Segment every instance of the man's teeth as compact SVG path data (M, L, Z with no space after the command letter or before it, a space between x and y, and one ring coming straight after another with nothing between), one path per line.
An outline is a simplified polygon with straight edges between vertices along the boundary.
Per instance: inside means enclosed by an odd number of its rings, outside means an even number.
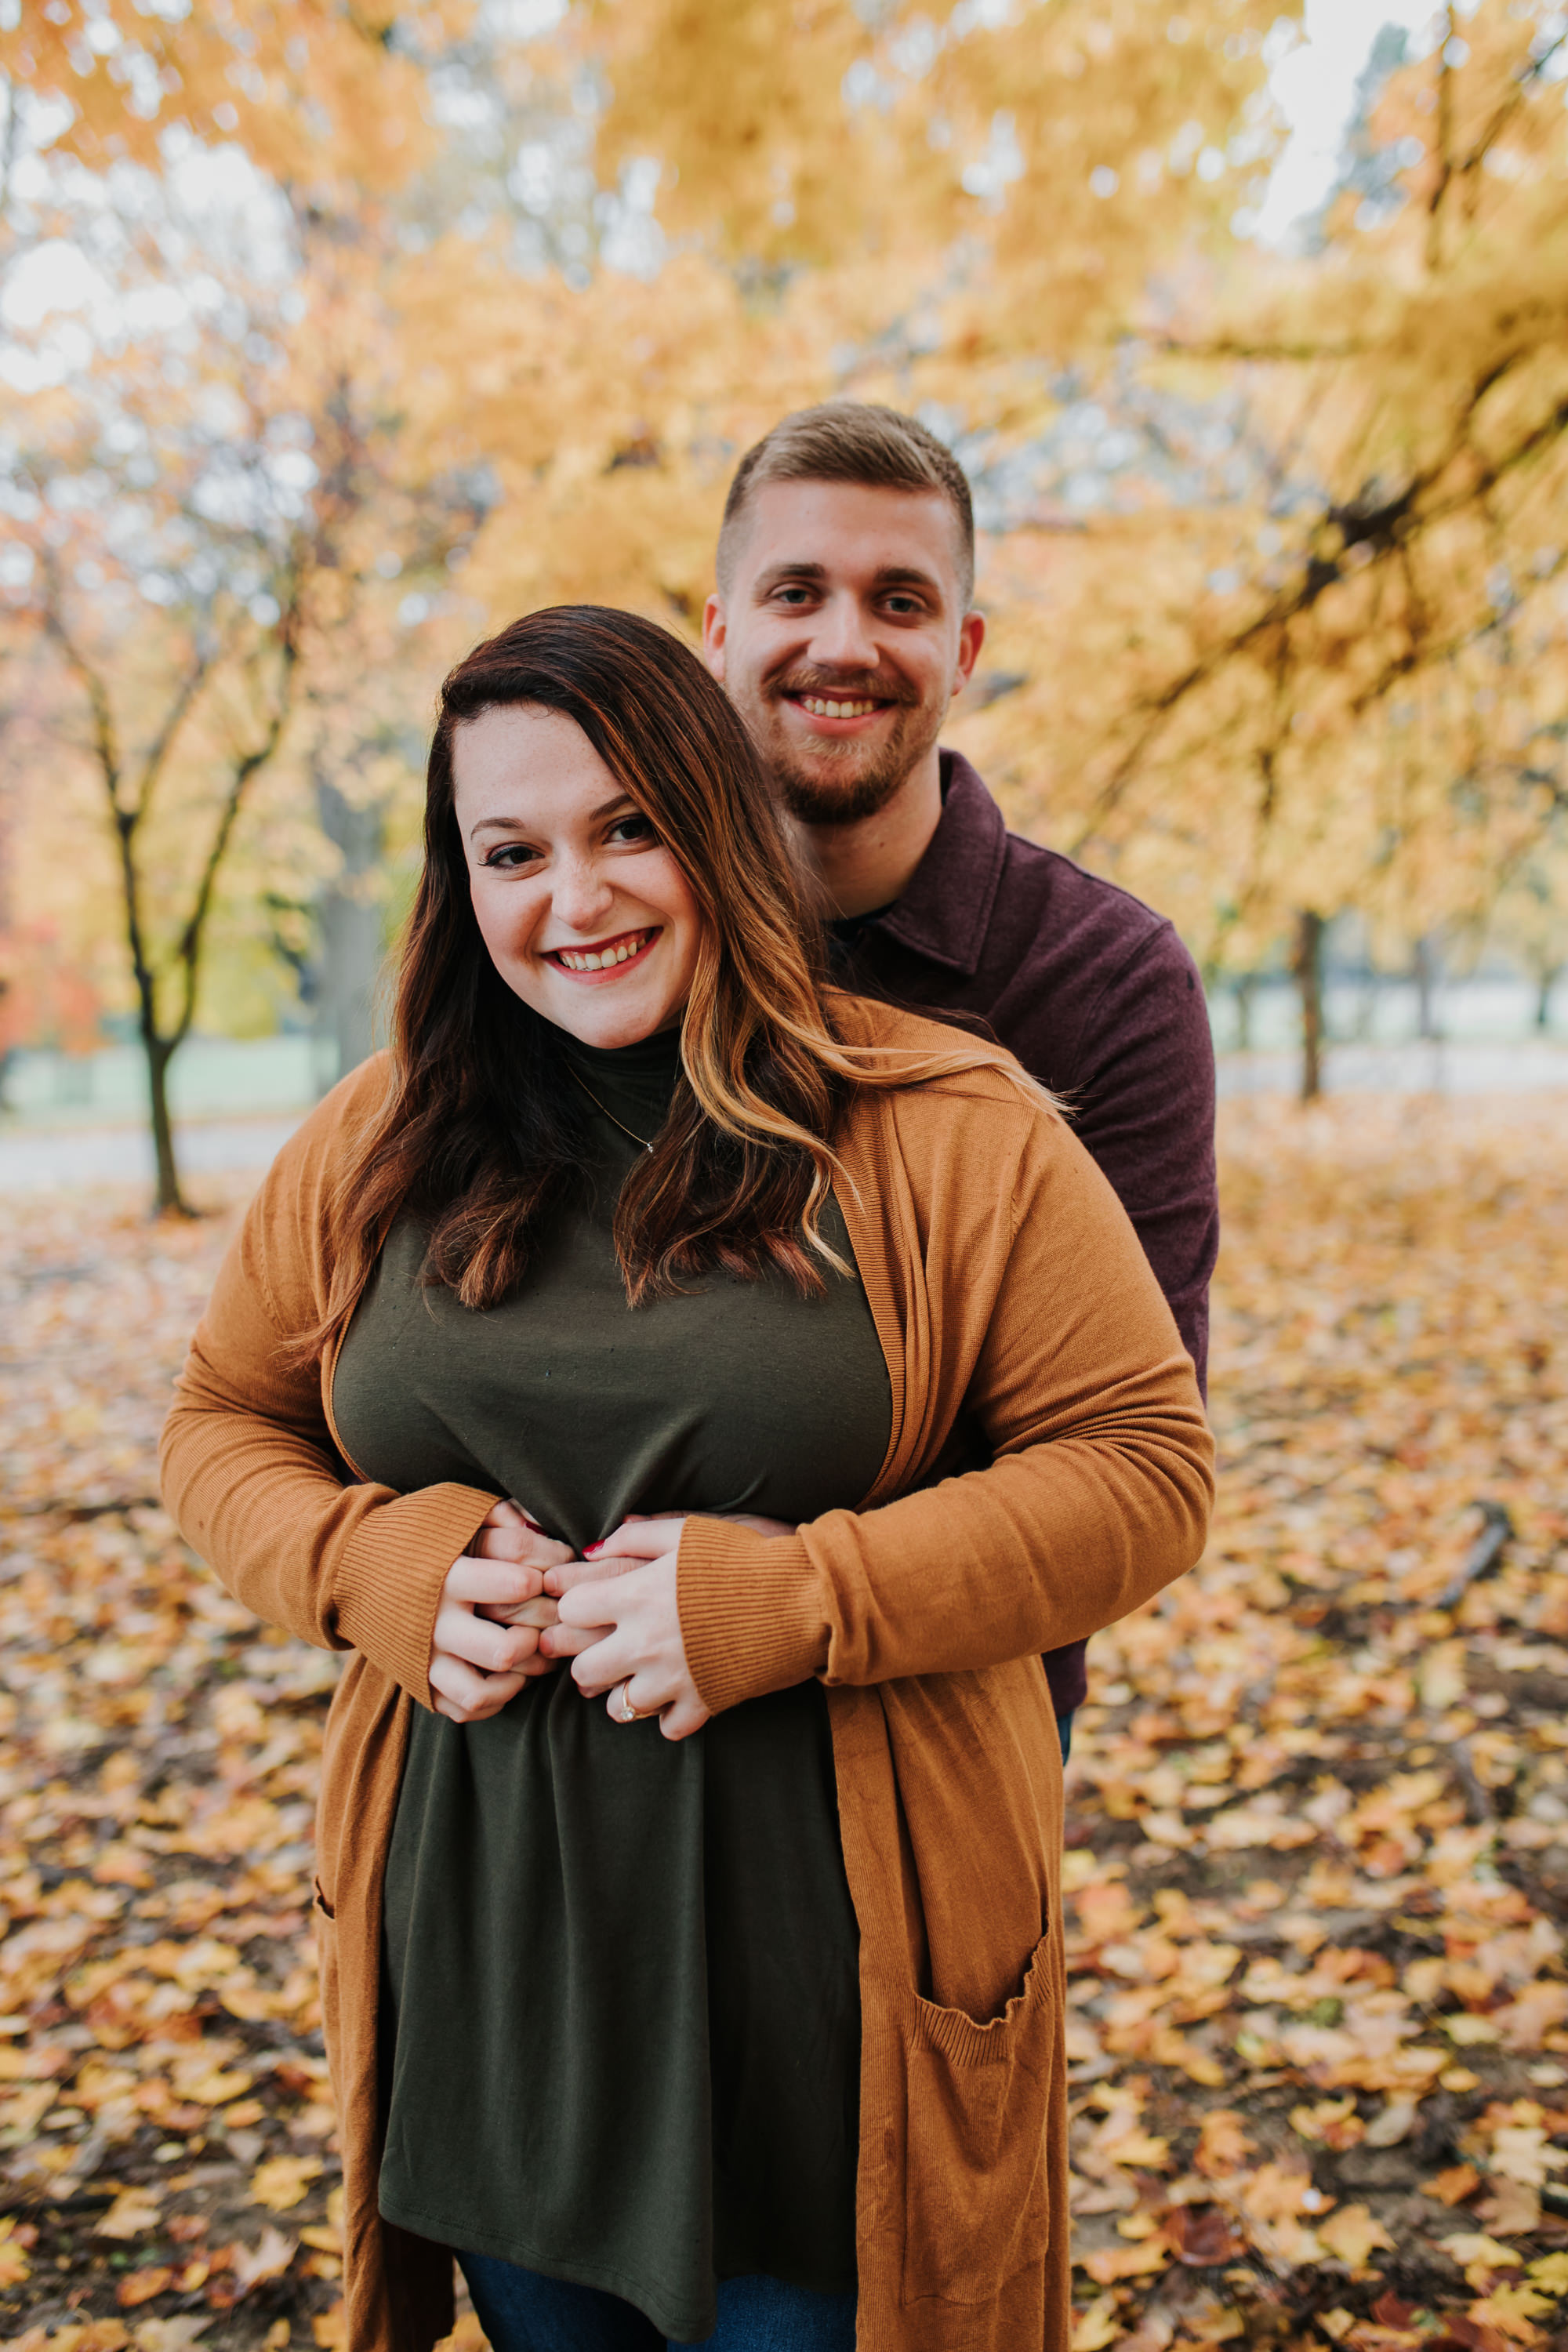
M564 950L557 951L558 959L567 969L576 971L590 971L610 967L625 961L639 951L653 934L644 931L599 951L578 952Z
M875 700L847 701L828 700L808 697L801 697L802 705L811 715L828 718L850 718L871 714L879 707Z

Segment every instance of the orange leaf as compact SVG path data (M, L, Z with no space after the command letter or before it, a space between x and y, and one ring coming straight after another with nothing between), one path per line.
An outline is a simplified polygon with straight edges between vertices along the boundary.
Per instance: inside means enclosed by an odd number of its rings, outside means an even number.
M123 2308L137 2307L164 2292L174 2281L174 2272L167 2265L156 2265L131 2273L121 2281L116 2292L116 2299Z

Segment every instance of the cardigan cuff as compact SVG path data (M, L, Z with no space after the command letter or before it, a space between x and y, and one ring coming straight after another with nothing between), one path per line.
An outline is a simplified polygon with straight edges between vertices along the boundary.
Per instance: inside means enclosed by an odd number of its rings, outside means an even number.
M817 1572L800 1537L768 1538L733 1523L694 1516L684 1523L678 1552L678 1608L688 1662L700 1697L714 1715L748 1699L805 1682L826 1668L829 1631L821 1603Z
M496 1504L496 1496L454 1483L444 1483L392 1498L368 1511L349 1542L334 1580L337 1628L342 1639L427 1708L435 1707L428 1676L434 1625L446 1577Z

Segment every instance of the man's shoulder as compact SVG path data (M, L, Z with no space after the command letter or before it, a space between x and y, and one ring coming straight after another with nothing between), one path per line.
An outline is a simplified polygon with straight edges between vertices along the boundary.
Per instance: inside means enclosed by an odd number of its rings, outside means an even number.
M994 916L1005 920L1027 919L1037 925L1048 919L1050 932L1058 941L1074 940L1079 950L1096 944L1131 957L1139 949L1170 941L1184 959L1186 953L1169 919L1121 886L1082 866L1068 856L1008 829Z
M1059 982L1076 971L1102 980L1117 970L1152 958L1156 964L1169 958L1185 971L1192 962L1170 919L1118 883L1088 869L1059 850L1026 837L1006 825L1004 811L977 772L961 754L946 752L949 821L938 829L920 879L938 905L955 884L988 869L983 904L974 905L985 935L982 959L1012 967L1021 958L1040 979Z

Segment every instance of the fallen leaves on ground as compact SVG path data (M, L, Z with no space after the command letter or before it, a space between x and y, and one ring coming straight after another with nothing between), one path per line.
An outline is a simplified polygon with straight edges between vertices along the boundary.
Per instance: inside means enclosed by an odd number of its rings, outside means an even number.
M1209 1556L1194 1576L1093 1646L1093 1694L1074 1734L1067 1873L1078 2352L1226 2343L1384 2352L1509 2352L1568 2329L1568 1989L1558 1929L1568 1885L1568 1103L1392 1103L1349 1097L1306 1114L1277 1100L1229 1105L1223 1126L1226 1240L1215 1299L1214 1405L1225 1483ZM309 1932L310 1807L334 1661L258 1625L195 1566L153 1500L153 1442L173 1374L233 1218L150 1227L127 1193L0 1202L7 1433L0 1764L0 2329L31 2352L183 2352L214 2327L224 2347L342 2343L337 2165Z
M1559 1926L1568 1888L1568 1103L1379 1103L1361 1097L1303 1111L1277 1100L1229 1105L1222 1127L1226 1239L1215 1303L1213 1412L1221 1448L1221 1507L1200 1570L1093 1646L1092 1705L1079 1717L1068 1780L1068 1933L1079 2352L1129 2339L1142 2352L1186 2343L1349 2344L1354 2352L1495 2352L1556 2340L1568 2324L1568 1998Z

